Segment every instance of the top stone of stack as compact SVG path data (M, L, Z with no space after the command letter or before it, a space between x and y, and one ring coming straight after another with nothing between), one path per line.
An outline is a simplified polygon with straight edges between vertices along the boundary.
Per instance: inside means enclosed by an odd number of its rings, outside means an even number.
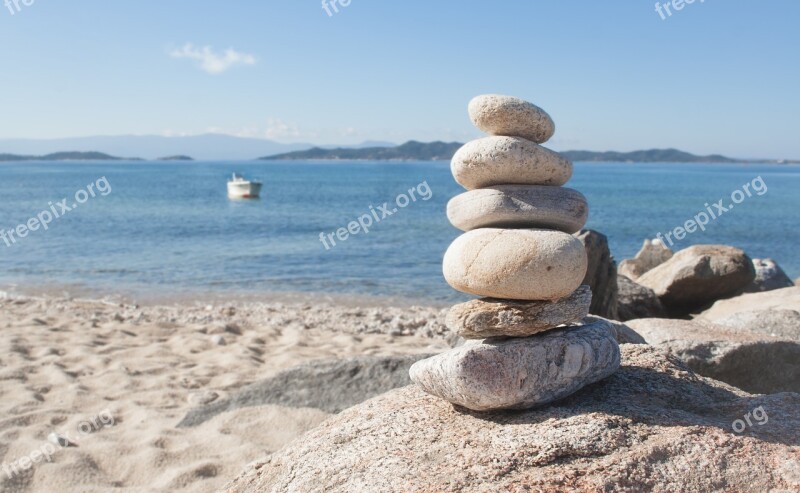
M468 109L471 120L477 128L491 135L497 136L520 137L541 144L550 139L555 131L555 125L552 119L545 111L533 104L515 97L491 94L478 96L470 101Z

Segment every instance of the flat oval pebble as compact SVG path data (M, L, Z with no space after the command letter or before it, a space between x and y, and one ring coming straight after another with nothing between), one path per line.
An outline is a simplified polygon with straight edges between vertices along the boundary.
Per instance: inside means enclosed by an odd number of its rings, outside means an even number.
M472 99L468 106L469 115L474 125L479 129L491 135L521 137L537 143L544 143L555 133L555 125L551 117L542 109L531 103L516 97L491 94L478 96Z
M525 338L498 338L467 342L462 346L416 363L410 369L410 378L426 392L463 407L477 411L501 409L525 409L542 405L567 397L583 387L612 375L620 367L620 349L612 326L604 319L588 325L564 328Z
M454 155L451 161L451 171L456 181L468 190L496 185L515 184L562 186L572 177L573 167L572 162L555 152L523 138L513 137L488 137L471 141L460 148Z
M470 231L457 238L450 246L444 256L443 265L444 277L454 289L477 296L521 300L554 300L568 296L580 286L587 269L587 257L584 246L577 238L563 232L533 229L509 229L483 228Z
M571 234L577 232L585 225L588 218L588 204L586 199L580 192L568 188L533 185L498 185L487 188L472 190L461 194L451 199L447 206L447 217L454 226L464 231L487 227L506 228L535 228L552 229Z
M552 301L526 301L485 298L473 300L455 305L448 312L446 318L446 326L458 335L467 339L480 339L499 336L524 337L554 329L560 325L581 321L589 312L592 296L590 286L583 285L570 295L564 298Z

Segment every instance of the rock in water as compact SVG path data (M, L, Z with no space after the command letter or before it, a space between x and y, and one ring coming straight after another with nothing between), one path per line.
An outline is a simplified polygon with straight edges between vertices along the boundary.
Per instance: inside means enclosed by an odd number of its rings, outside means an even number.
M538 106L516 97L492 94L488 95L477 96L470 101L468 109L471 120L477 128L491 135L502 136L521 137L539 144L546 142L554 134L555 124L549 115Z
M573 164L567 159L559 154L525 139L514 137L489 137L471 141L460 148L451 160L451 171L456 181L465 188L469 190L496 185L517 184L559 186L564 185L571 178L573 171Z
M398 389L347 410L321 424L279 452L248 465L242 475L227 486L227 493L350 492L613 492L738 492L797 491L800 487L800 395L788 393L756 397L710 379L699 377L674 359L649 346L622 345L623 364L616 374L553 405L521 412L465 413L413 386ZM734 429L748 414L752 425L739 434Z
M767 259L753 259L756 276L753 282L744 289L745 293L761 292L779 289L796 285L773 259Z
M583 230L574 236L583 243L587 255L588 265L582 284L590 286L593 296L590 313L605 318L614 320L618 319L617 309L618 299L617 272L616 263L612 257L607 237L599 232L592 230Z
M676 316L685 315L721 299L735 295L754 280L755 272L752 261L741 249L720 245L696 245L680 251L669 260L638 278L638 283L653 290L671 315Z
M447 214L451 224L464 231L485 227L508 228L540 228L557 230L570 234L577 232L586 224L589 211L586 198L579 192L568 188L531 185L497 185L492 187L468 191L457 196L450 200L447 206Z
M667 261L673 256L673 252L659 239L645 239L642 247L633 259L627 259L622 261L619 266L619 274L624 275L632 280L636 280L640 276Z
M462 337L469 339L479 339L500 336L524 337L552 329L560 325L580 321L588 314L592 295L588 286L582 286L568 297L553 301L521 301L484 298L455 305L449 311L446 318L447 327Z
M624 321L642 318L663 318L667 316L666 312L659 299L652 290L639 284L623 275L617 275L618 293L618 301L617 310L618 320Z
M462 346L416 363L410 369L411 379L425 391L458 405L477 411L501 409L526 409L549 403L565 397L585 386L607 377L618 369L620 362L619 348L613 328L604 320L592 324L561 329L526 338L503 338L469 341Z
M570 235L557 231L525 229L516 230L485 228L468 232L455 239L445 254L443 264L444 277L453 288L466 293L488 297L519 300L554 300L568 296L579 287L586 272L587 258L582 243Z

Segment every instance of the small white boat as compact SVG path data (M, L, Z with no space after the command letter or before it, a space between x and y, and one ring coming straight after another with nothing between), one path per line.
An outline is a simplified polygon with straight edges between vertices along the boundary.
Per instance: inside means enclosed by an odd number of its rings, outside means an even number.
M250 199L259 197L262 186L262 182L247 180L240 175L234 173L231 180L229 180L227 184L228 196L233 199Z

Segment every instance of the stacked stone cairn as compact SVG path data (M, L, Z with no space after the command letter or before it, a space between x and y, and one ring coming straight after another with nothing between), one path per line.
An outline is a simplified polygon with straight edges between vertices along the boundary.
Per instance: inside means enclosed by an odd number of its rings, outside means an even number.
M426 392L477 412L499 409L527 409L559 400L614 373L620 366L620 353L613 326L604 320L581 324L588 313L592 295L589 287L581 284L587 269L587 257L583 244L572 235L583 227L588 217L588 204L583 194L562 186L572 177L572 162L541 145L553 135L555 127L551 117L539 107L517 98L497 95L482 95L469 102L469 113L474 125L491 136L467 143L455 155L450 166L456 181L469 191L451 199L446 210L451 224L466 232L456 239L444 255L443 270L446 280L454 289L483 298L452 306L446 318L447 327L468 340L461 346L412 365L410 378Z

